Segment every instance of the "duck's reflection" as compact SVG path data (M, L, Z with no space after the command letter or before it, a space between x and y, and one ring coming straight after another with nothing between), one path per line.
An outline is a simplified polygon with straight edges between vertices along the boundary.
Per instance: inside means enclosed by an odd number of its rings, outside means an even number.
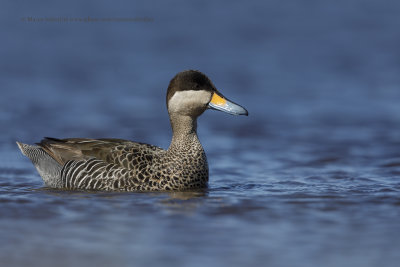
M163 199L159 202L167 212L175 214L190 214L196 212L200 206L202 206L204 201L207 197L209 193L207 189L199 189L201 190L190 191L172 192L168 192L168 198Z
M203 197L208 196L208 190L204 189L197 189L199 190L187 191L180 191L168 192L168 194L170 198L171 199L188 200L196 198L200 198Z
M126 207L128 206L133 209L146 209L151 210L157 207L161 207L160 211L164 211L168 213L179 214L189 214L195 212L202 206L209 195L209 189L200 189L188 191L181 191L145 192L108 192L100 191L66 190L43 187L38 189L34 189L35 192L42 193L56 197L55 200L58 204L74 203L85 206L85 204L90 203L100 209L107 209L107 207Z

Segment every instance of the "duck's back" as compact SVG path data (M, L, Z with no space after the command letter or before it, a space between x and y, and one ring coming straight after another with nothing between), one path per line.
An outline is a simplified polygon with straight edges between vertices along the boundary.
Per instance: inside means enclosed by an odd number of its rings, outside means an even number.
M134 169L142 163L149 164L153 157L161 153L165 153L165 150L159 147L143 143L134 142L121 139L99 139L77 138L59 139L47 137L37 144L58 162L63 165L68 161L74 160L72 161L86 160L94 158L104 161L108 163L112 163L128 169Z

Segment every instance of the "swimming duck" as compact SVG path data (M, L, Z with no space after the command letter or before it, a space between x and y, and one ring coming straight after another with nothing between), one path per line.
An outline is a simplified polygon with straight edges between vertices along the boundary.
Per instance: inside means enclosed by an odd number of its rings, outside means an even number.
M208 182L208 165L206 155L197 135L197 119L206 109L213 109L236 115L248 115L247 110L224 97L216 88L207 76L199 71L188 70L179 73L171 80L168 87L166 99L173 135L169 148L165 150L157 146L118 139L101 139L71 138L67 139L45 138L35 145L29 145L17 142L22 153L30 159L42 178L46 186L54 188L89 190L120 191L186 190L206 187Z

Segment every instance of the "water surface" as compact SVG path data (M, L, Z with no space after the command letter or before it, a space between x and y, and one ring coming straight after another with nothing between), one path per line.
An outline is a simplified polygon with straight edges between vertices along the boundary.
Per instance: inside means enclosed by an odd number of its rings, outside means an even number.
M309 1L236 3L210 3L202 5L176 1L173 8L165 3L89 2L85 5L72 2L50 5L8 3L1 13L3 35L0 53L0 207L0 263L6 266L264 266L397 266L400 259L400 64L399 5L397 1L386 1L384 5L373 1L342 1L331 3ZM19 153L15 140L33 144L45 136L62 137L116 137L149 143L168 148L171 133L165 106L165 93L169 80L178 72L191 67L207 73L220 91L249 110L250 117L236 117L209 110L199 120L199 137L206 151L210 167L210 188L199 192L146 193L74 192L45 188L30 161ZM19 20L26 16L119 17L148 16L155 20L145 23L30 23Z

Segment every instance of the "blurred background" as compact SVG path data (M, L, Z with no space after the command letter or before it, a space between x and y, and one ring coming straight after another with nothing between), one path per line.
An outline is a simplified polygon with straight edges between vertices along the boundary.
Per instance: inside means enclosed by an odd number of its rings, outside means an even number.
M90 266L145 266L162 264L166 266L241 266L250 264L256 266L397 266L399 261L400 231L400 88L400 2L390 0L382 2L366 0L340 1L197 1L45 1L18 1L3 1L0 13L0 223L1 244L0 263L5 266L55 266L85 265ZM68 192L46 189L29 161L20 154L14 142L35 143L43 137L115 137L149 143L167 148L172 137L164 99L168 83L175 74L185 69L197 69L208 75L221 93L248 109L250 117L236 117L209 110L199 120L199 136L207 153L210 167L210 187L205 193L168 194ZM84 21L88 18L111 21ZM136 21L118 21L126 18Z

